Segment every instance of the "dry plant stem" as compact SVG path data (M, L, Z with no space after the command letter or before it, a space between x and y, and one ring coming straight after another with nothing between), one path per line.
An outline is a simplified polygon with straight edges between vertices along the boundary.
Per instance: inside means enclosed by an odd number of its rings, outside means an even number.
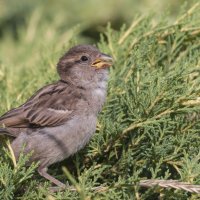
M152 179L148 179L146 180L142 180L139 182L139 186L142 187L148 188L157 186L163 188L171 188L175 189L184 190L188 192L200 194L200 185L195 185L184 182L180 182L177 180L160 180ZM99 192L104 192L109 190L110 189L114 188L133 187L137 185L135 184L124 184L122 185L114 185L109 187L107 186L100 186L91 188L92 191ZM56 187L54 188L50 188L50 191L55 192L64 190L77 191L76 187L70 186L68 187L64 188L66 189Z
M184 182L180 182L177 180L159 180L151 179L153 180L149 179L151 180L144 180L140 181L139 185L142 187L148 187L159 186L163 188L168 188L179 189L187 191L192 193L196 193L200 194L200 185L194 185Z
M191 15L196 8L200 5L199 1L198 3L194 4L189 10L178 19L176 21L174 24L176 25L177 24L185 18Z
M144 16L140 16L142 17L139 17L136 21L134 20L131 25L128 29L120 38L118 42L119 45L123 43L125 39L129 36L130 32L131 34L133 30L144 18Z
M17 162L15 157L14 152L12 148L9 140L8 139L6 143L10 152L12 161L15 168L17 167Z

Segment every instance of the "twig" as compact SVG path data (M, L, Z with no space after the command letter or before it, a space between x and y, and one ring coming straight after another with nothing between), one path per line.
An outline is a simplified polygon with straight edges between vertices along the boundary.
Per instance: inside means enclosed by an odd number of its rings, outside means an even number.
M188 16L190 16L195 9L200 5L199 2L195 4L191 7L191 8L178 19L176 21L174 24L177 25L179 22L180 24L180 20L181 21Z
M131 131L132 131L137 128L144 126L142 125L147 125L153 122L155 122L155 120L157 120L163 116L163 115L167 115L172 113L176 111L169 109L166 110L157 115L151 118L153 119L145 121L144 121L136 123L135 122L131 124L128 128L125 129L113 139L109 142L109 144L104 152L106 152L110 151L110 149L116 141L122 138L126 135Z
M196 193L200 194L200 185L195 185L184 182L180 182L177 180L162 180L150 179L148 180L144 180L140 181L139 185L142 187L148 187L159 186L163 188L168 188L179 189L187 191L192 193Z
M129 35L132 31L144 18L144 16L139 17L136 21L133 21L131 25L127 30L122 36L122 38L121 36L118 42L119 45L123 43L123 42Z
M12 161L15 168L17 167L17 163L16 160L13 149L12 148L9 140L8 139L6 143L8 148L10 152Z
M151 104L147 110L146 109L146 114L149 114L155 105L163 98L164 94L164 92L160 92L162 93L158 95L152 103L151 101Z
M128 132L140 127L143 125L149 124L153 122L150 120L149 121L145 121L131 124L128 128L124 129L120 134L117 134L117 136L109 142L109 144L104 152L105 152L105 153L110 151L111 148L117 140L119 140L125 136Z
M182 101L182 105L187 106L200 105L200 97L195 98L197 99L187 100L183 102Z
M144 34L138 38L137 38L134 40L133 41L129 47L129 51L138 43L143 39L147 37L149 37L154 34L159 33L156 35L160 38L165 38L165 37L174 33L175 33L175 30L167 31L163 33L158 32L160 31L163 31L168 28L172 28L178 26L176 25L170 25L170 26L158 28L159 29L152 30ZM200 28L198 27L196 28L194 28L193 32L191 29L193 28L184 28L180 29L180 32L184 33L187 32L185 33L192 31L191 34L193 36L198 35L200 32Z
M200 194L200 185L195 185L185 182L181 182L177 180L160 180L152 179L149 179L145 180L141 180L138 184L140 187L149 188L159 186L157 187L165 188L169 188L183 190L191 193L195 193ZM90 190L94 191L95 192L104 192L109 190L110 189L116 188L135 187L137 184L137 183L133 184L119 184L108 186L99 186L90 188ZM77 188L72 186L68 186L70 187L66 187L65 189L72 191L77 191ZM64 190L62 189L58 190L56 191L59 191Z

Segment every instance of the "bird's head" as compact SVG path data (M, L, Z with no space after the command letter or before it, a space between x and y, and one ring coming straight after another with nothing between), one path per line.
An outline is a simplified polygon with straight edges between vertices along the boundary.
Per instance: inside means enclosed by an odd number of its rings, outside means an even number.
M113 60L112 57L100 52L96 47L89 45L79 45L74 47L73 47L66 53L61 57L57 65L57 70L59 75L63 81L69 81L74 84L79 86L86 87L99 82L100 81L102 81L107 80L108 72L108 67L109 67L113 64Z

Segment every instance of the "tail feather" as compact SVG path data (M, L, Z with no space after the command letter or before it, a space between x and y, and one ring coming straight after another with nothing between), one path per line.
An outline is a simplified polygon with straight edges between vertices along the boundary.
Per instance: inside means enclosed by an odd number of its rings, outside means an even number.
M3 134L7 132L8 131L4 128L0 128L0 134Z
M6 128L0 128L0 135L6 135L13 136L13 134L9 132Z

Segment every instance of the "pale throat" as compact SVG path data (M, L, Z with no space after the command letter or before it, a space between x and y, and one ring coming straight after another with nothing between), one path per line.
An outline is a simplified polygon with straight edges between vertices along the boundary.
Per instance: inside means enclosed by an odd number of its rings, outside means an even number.
M96 85L96 86L93 91L93 98L96 99L97 104L99 105L99 109L98 109L99 111L102 107L106 99L107 85L107 80L105 79L103 80L99 80L97 84Z

